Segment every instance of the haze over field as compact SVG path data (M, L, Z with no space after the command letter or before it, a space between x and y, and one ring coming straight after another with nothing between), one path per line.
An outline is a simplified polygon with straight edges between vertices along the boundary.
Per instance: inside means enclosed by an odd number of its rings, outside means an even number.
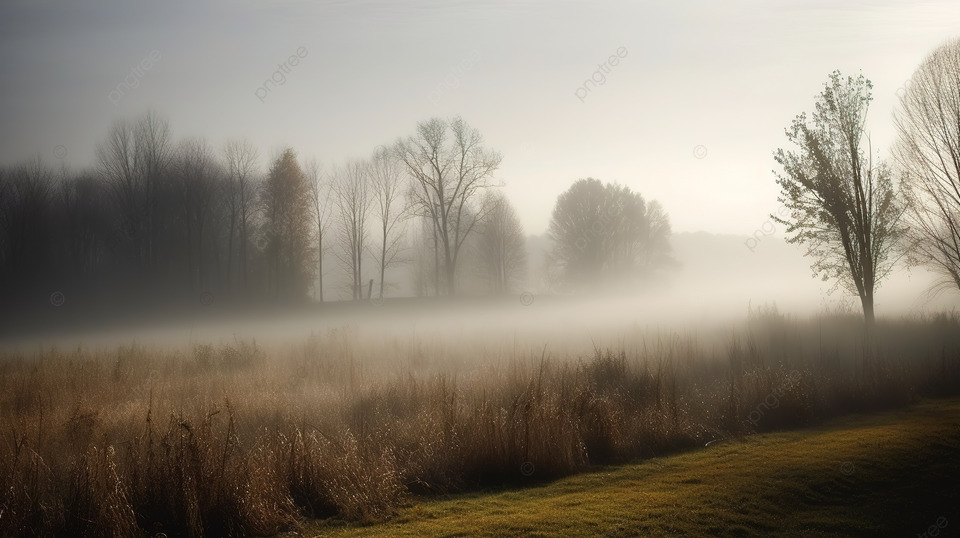
M960 8L956 0L914 2L734 1L714 2L205 0L161 2L11 0L0 8L0 536L270 536L332 532L415 533L426 520L442 536L468 527L579 535L601 529L631 535L850 535L953 534L960 520L955 428L960 379ZM578 510L537 524L499 509L491 488L522 501L547 482ZM617 489L660 480L663 493L629 521L615 515L637 497ZM893 444L911 410L839 421L817 434L808 429L836 416L910 407L919 401L923 418ZM684 451L658 479L637 464ZM720 447L751 476L701 459ZM748 444L764 465L744 465L740 448ZM542 519L558 509L539 499L529 505ZM606 472L562 478L620 464L618 477ZM467 514L458 495L476 499ZM718 494L710 484L741 485ZM788 445L789 455L764 453Z

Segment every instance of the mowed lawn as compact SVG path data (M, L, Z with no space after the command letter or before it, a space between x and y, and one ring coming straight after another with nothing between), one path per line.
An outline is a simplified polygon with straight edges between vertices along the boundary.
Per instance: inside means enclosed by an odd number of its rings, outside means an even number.
M417 500L392 520L377 525L347 528L318 522L307 526L302 533L308 536L466 536L477 535L500 536L593 536L705 535L714 536L960 536L960 399L923 401L903 410L838 418L813 429L773 433L717 442L701 449L627 465L610 467L520 489Z

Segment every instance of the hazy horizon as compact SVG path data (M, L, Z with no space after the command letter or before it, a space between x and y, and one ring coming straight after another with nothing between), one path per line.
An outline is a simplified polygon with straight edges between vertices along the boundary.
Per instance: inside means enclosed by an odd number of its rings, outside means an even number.
M75 170L95 165L95 146L105 138L112 122L154 110L170 121L174 140L204 136L215 149L231 138L246 137L260 150L261 171L283 146L329 166L369 155L374 147L413 133L417 121L459 114L483 133L487 145L505 156L496 176L514 202L527 234L543 234L556 196L580 177L624 184L664 205L675 231L751 235L778 208L772 151L787 144L782 132L796 114L810 109L830 71L862 72L875 83L868 126L874 151L887 158L893 138L892 115L898 92L925 55L953 35L960 21L960 8L952 2L835 4L831 3L691 2L657 5L610 2L604 4L521 2L456 3L424 2L221 3L208 1L137 7L111 1L64 5L19 0L0 7L0 67L6 75L2 83L0 163L13 164L39 156L50 165ZM624 53L618 65L605 67L605 83L578 91L619 49ZM300 49L299 65L286 67L283 84L264 84ZM137 85L116 94L126 79Z

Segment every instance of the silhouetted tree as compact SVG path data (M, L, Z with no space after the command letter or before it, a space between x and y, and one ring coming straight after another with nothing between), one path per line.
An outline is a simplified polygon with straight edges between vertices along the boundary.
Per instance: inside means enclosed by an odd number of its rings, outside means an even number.
M250 244L249 233L253 219L256 187L255 182L258 154L256 149L248 140L233 140L226 143L223 151L227 174L227 179L223 183L223 196L226 209L227 233L227 280L232 284L235 275L239 275L239 280L246 291L248 284L248 248ZM234 243L237 245L236 269L233 268L235 257Z
M589 178L576 181L570 188L559 196L553 211L547 234L553 245L547 257L547 263L553 266L550 272L562 284L575 287L607 280L632 279L638 278L651 271L671 263L669 242L670 230L669 221L658 203L654 202L648 205L640 194L632 192L628 187L601 183L598 179Z
M263 232L265 240L265 253L268 263L268 285L275 297L290 299L305 297L309 272L310 250L310 199L309 186L292 149L286 149L273 163L262 189L260 197L263 216Z
M790 212L788 219L771 214L773 220L787 226L788 242L807 244L807 255L814 257L813 270L825 280L830 279L859 296L868 329L874 325L874 289L889 272L894 260L892 251L901 232L899 221L903 211L896 199L889 169L882 162L874 166L871 155L862 148L866 116L871 98L872 83L862 76L843 78L838 70L831 74L816 104L812 118L800 113L786 131L787 139L798 147L797 151L776 150L775 159L783 167L783 174L775 173L782 192L778 199Z
M956 39L940 47L926 58L912 77L901 96L896 122L899 134L896 156L903 172L903 178L910 202L909 217L909 259L914 263L928 265L944 277L943 283L960 289L960 39Z
M320 165L316 159L310 159L305 168L310 187L312 222L317 244L317 284L316 288L319 302L324 302L323 288L324 284L323 278L324 274L323 264L324 256L330 247L328 239L330 222L333 212L333 204L331 198L331 186L324 178Z
M113 215L107 202L105 186L95 173L83 173L74 177L64 177L59 185L55 204L58 209L55 221L60 237L62 266L77 280L91 286L95 279L107 270L107 260L111 221Z
M523 281L526 270L527 257L525 240L522 226L513 207L505 196L499 192L488 192L484 205L489 208L479 227L477 242L477 261L482 278L489 282L494 293L507 293L514 289Z
M99 146L97 152L102 174L112 190L114 201L118 210L118 232L130 260L145 273L153 273L157 266L160 236L165 227L165 209L163 205L163 182L170 159L170 139L168 123L151 112L132 122L120 120L115 123L105 143Z
M0 173L0 258L3 262L3 283L8 292L28 293L41 277L49 272L51 231L50 227L53 205L53 173L37 159L14 167Z
M402 165L395 152L381 146L376 149L370 161L371 194L373 199L373 208L376 218L378 244L375 248L374 258L379 270L379 297L382 298L384 294L386 270L399 263L403 237L402 226L408 215L408 207L403 202L403 174Z
M480 196L484 190L492 185L492 178L502 159L500 153L485 148L480 132L466 124L461 118L457 117L449 121L435 118L417 124L417 134L397 142L396 151L413 181L409 194L413 212L432 221L437 237L439 258L442 263L445 289L448 296L456 293L456 270L461 248L486 212L480 205Z
M177 151L170 172L173 177L174 190L178 209L178 216L185 232L183 244L186 259L190 290L197 295L210 287L205 270L205 257L207 253L204 234L209 234L208 226L210 225L217 191L224 180L225 174L204 140L200 139L182 141Z
M337 255L351 279L349 284L353 300L363 299L363 282L362 263L368 237L367 224L371 200L370 191L369 163L362 161L351 161L334 173L333 187L340 223Z

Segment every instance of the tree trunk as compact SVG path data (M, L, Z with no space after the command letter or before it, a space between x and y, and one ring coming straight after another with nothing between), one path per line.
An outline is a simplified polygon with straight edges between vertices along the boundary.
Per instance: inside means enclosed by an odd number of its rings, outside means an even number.
M324 302L323 293L323 254L322 229L318 229L318 296L320 304Z
M868 337L872 337L875 323L874 303L872 291L867 289L861 297L861 300Z

